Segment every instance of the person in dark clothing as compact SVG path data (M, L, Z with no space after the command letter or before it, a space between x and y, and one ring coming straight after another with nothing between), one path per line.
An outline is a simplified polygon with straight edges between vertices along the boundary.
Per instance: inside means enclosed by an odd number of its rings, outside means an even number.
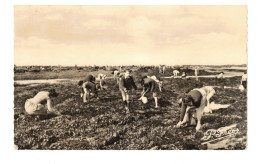
M129 113L130 113L130 104L131 90L133 89L137 90L137 87L134 81L132 76L130 74L130 70L126 70L126 71L123 76L122 74L119 78L119 89L121 93L123 101L125 105L126 112Z
M145 76L142 76L140 81L139 81L143 87L144 81L144 79L149 78L150 78L157 82L157 83L162 82L160 78L160 77L154 75L152 76L143 75Z
M142 100L142 99L147 93L151 92L155 101L155 108L156 108L160 107L158 105L158 92L161 92L162 90L162 83L159 79L154 76L150 77L146 76L144 77L143 77L141 81L141 85L143 86L143 90L141 94L141 98L138 100ZM153 77L155 78L152 78Z
M94 75L90 74L92 75L88 75L83 81L85 82L89 81L90 82L95 82L96 81L96 77L95 79Z
M212 87L208 86L206 86L198 89L194 89L183 95L179 103L181 103L181 112L179 121L177 125L177 127L179 127L183 124L188 122L192 125L196 124L195 119L197 119L196 131L197 129L198 131L201 127L201 116L202 118L204 112L210 112L209 106L209 102L210 98L214 95L215 91Z

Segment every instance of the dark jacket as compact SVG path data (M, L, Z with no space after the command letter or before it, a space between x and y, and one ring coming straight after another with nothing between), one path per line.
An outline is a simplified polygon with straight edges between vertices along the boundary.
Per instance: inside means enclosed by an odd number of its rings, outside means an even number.
M95 78L93 75L89 75L82 81L85 82L95 82L96 79Z
M132 76L130 76L127 78L126 78L123 76L119 78L119 88L122 89L126 88L126 90L131 90L133 87L136 91L137 87L134 81Z
M145 93L145 94L149 92L158 92L159 91L159 87L157 83L156 84L156 80L155 82L152 78L147 78L143 79L143 86Z
M200 107L201 103L202 95L198 90L192 90L182 98L182 104L181 108L180 121L182 121L186 112L187 106L192 106L196 108Z

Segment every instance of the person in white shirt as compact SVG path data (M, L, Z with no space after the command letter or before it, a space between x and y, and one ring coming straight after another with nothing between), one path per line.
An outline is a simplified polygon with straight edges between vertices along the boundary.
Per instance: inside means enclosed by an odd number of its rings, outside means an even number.
M163 73L164 75L166 68L166 66L164 65L159 65L159 73Z
M183 72L181 77L183 78L181 79L186 79L186 74L187 73Z
M32 98L26 100L25 105L25 110L27 114L32 115L42 115L51 114L60 115L60 113L53 107L53 103L52 98L57 97L58 95L55 90L56 89L52 89L49 91L41 91L38 93Z
M174 78L178 77L179 72L180 73L178 70L174 70L173 72L173 76Z
M100 89L102 90L106 88L105 85L105 80L107 76L108 75L103 74L99 73L101 74L98 74L97 80L99 81L100 85Z
M166 66L164 64L162 67L162 72L164 75L166 68Z
M118 85L119 83L119 77L120 73L117 69L112 72L112 73L114 77L114 81L115 79Z
M218 79L223 79L224 72L220 72L220 74L215 77Z
M243 72L245 73L242 75L241 81L241 85L243 85L244 89L247 89L247 72Z

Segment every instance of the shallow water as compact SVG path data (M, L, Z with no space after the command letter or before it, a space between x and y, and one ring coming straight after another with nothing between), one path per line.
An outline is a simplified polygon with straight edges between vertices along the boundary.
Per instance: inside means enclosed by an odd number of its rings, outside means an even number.
M235 72L236 71L229 72L231 71L219 70L224 72L224 76L222 77L228 77L241 76L243 75L243 72L240 71L239 73L239 71ZM207 70L205 71L212 72L220 72L218 71ZM213 76L215 77L215 75L210 75Z
M75 81L77 80L65 79L45 79L41 80L15 80L14 82L17 84L25 85L28 84L40 84L47 83L52 84L57 83L68 82Z
M232 104L215 104L213 101L210 105L210 109L213 110L215 110L227 108Z
M17 84L24 85L41 84L47 84L45 83L51 84L69 82L76 82L80 79L43 79L39 80L17 80L13 81ZM113 77L108 77L108 79L111 78Z
M225 76L227 77L242 76L244 72L240 70L247 70L247 67L225 67L219 68L205 67L204 70L208 72L217 72L221 71L224 72L224 78ZM228 70L234 70L232 71L226 71ZM212 70L213 69L215 70Z
M229 78L238 76L242 76L243 74L243 72L228 72L224 74L223 77L224 78ZM216 78L216 75L205 75L201 76L185 76L188 78L203 78L201 77L206 78ZM160 77L162 78L166 78L166 79L170 78L174 78L171 76L169 77ZM176 77L179 78L181 78L181 76ZM214 72L216 71L211 71Z

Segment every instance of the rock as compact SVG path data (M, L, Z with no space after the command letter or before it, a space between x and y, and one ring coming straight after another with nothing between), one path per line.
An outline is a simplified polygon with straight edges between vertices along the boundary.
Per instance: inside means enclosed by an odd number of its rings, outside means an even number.
M171 143L168 147L168 149L174 150L178 150L178 147L176 145L172 144Z
M95 124L96 120L93 116L89 121L90 121L91 124Z
M130 150L137 150L138 149L137 145L133 144L129 144L131 145L127 146L127 149Z
M195 141L189 139L183 142L183 149L186 150L194 150L198 149L197 144Z
M88 138L87 136L86 139L89 143L91 146L95 146L96 145L96 141L94 137Z
M111 145L120 140L120 137L118 133L113 133L113 135L107 138L105 142L105 146Z
M152 141L149 143L149 147L152 147L154 145L154 141Z
M161 148L164 149L168 149L169 146L167 145L161 145Z
M174 121L170 119L165 123L168 124L172 124L173 122Z
M39 149L39 146L37 145L34 146L30 149L34 150Z
M145 136L141 138L141 140L143 144L147 144L149 141L149 139Z
M158 150L160 148L157 146L155 146L150 149L151 150Z

